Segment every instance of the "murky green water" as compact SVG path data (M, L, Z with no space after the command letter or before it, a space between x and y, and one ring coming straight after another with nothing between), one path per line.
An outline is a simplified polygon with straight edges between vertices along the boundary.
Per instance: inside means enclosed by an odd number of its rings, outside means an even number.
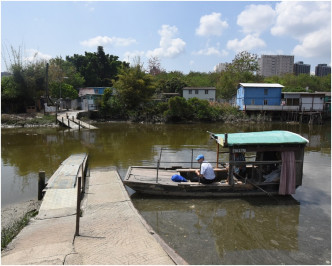
M92 131L67 131L52 128L2 129L1 134L1 206L37 198L38 171L43 170L48 178L55 172L61 162L73 153L89 152L91 168L116 166L122 178L130 165L155 165L161 148L173 149L171 153L164 152L166 160L191 161L191 149L200 149L196 152L205 153L208 160L215 161L215 143L210 140L206 130L217 133L271 130L290 130L308 138L310 142L305 152L303 184L293 197L272 198L266 197L235 199L169 199L133 196L134 204L148 222L161 237L191 264L331 264L331 125L317 126L279 124L255 124L234 126L218 124L170 125L153 125L118 123L96 124L99 129Z

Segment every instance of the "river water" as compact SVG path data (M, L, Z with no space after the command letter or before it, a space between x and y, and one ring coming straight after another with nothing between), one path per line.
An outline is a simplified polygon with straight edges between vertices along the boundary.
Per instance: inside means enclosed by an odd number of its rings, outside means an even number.
M122 179L130 165L155 165L162 147L165 161L191 161L191 150L195 148L194 155L204 153L209 161L215 161L216 144L209 137L206 131L217 133L274 130L287 130L298 133L310 141L305 150L303 183L292 197L268 197L208 199L193 199L144 197L136 195L131 191L133 203L154 230L190 264L331 264L331 125L294 125L282 123L227 125L221 123L180 125L155 125L120 123L95 124L99 129L88 131L71 131L55 128L35 128L1 129L1 207L37 198L38 171L45 171L47 178L51 177L62 161L72 154L85 152L89 154L91 168L100 168L116 166Z

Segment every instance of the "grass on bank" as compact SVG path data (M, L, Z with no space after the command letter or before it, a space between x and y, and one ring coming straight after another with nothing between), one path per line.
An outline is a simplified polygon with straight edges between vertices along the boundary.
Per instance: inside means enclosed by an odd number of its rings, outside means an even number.
M19 233L29 222L31 218L36 216L38 213L38 211L37 210L33 210L26 213L23 218L15 222L11 225L1 230L1 250L5 249L7 246Z

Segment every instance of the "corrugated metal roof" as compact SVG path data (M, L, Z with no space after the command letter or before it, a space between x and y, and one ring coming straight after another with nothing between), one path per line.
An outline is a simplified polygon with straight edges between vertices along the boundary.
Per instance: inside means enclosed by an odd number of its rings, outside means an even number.
M184 87L183 90L216 90L216 88L214 87Z
M274 87L283 88L284 86L280 84L274 83L240 83L238 84L244 87Z
M79 91L79 97L81 97L88 94L91 95L92 95L96 94L93 88L81 88Z
M318 96L322 95L326 95L326 93L324 92L312 92L314 93L306 92L282 92L282 94L287 94L291 95L292 94L307 95L318 95Z
M307 139L298 134L288 131L265 131L261 132L257 132L237 133L231 133L227 134L227 142L228 146L241 145L269 144L305 144L309 142ZM219 144L223 146L225 141L225 134L213 134Z

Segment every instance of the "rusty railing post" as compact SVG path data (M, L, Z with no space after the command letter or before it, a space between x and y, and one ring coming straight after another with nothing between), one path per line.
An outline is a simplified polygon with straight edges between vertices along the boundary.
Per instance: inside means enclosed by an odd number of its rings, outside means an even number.
M77 203L76 220L76 227L75 236L79 236L79 227L80 215L80 211L81 195L81 177L78 177L77 192Z
M82 167L81 173L82 177L82 190L85 191L85 184L84 169L84 163L83 161L81 165Z

